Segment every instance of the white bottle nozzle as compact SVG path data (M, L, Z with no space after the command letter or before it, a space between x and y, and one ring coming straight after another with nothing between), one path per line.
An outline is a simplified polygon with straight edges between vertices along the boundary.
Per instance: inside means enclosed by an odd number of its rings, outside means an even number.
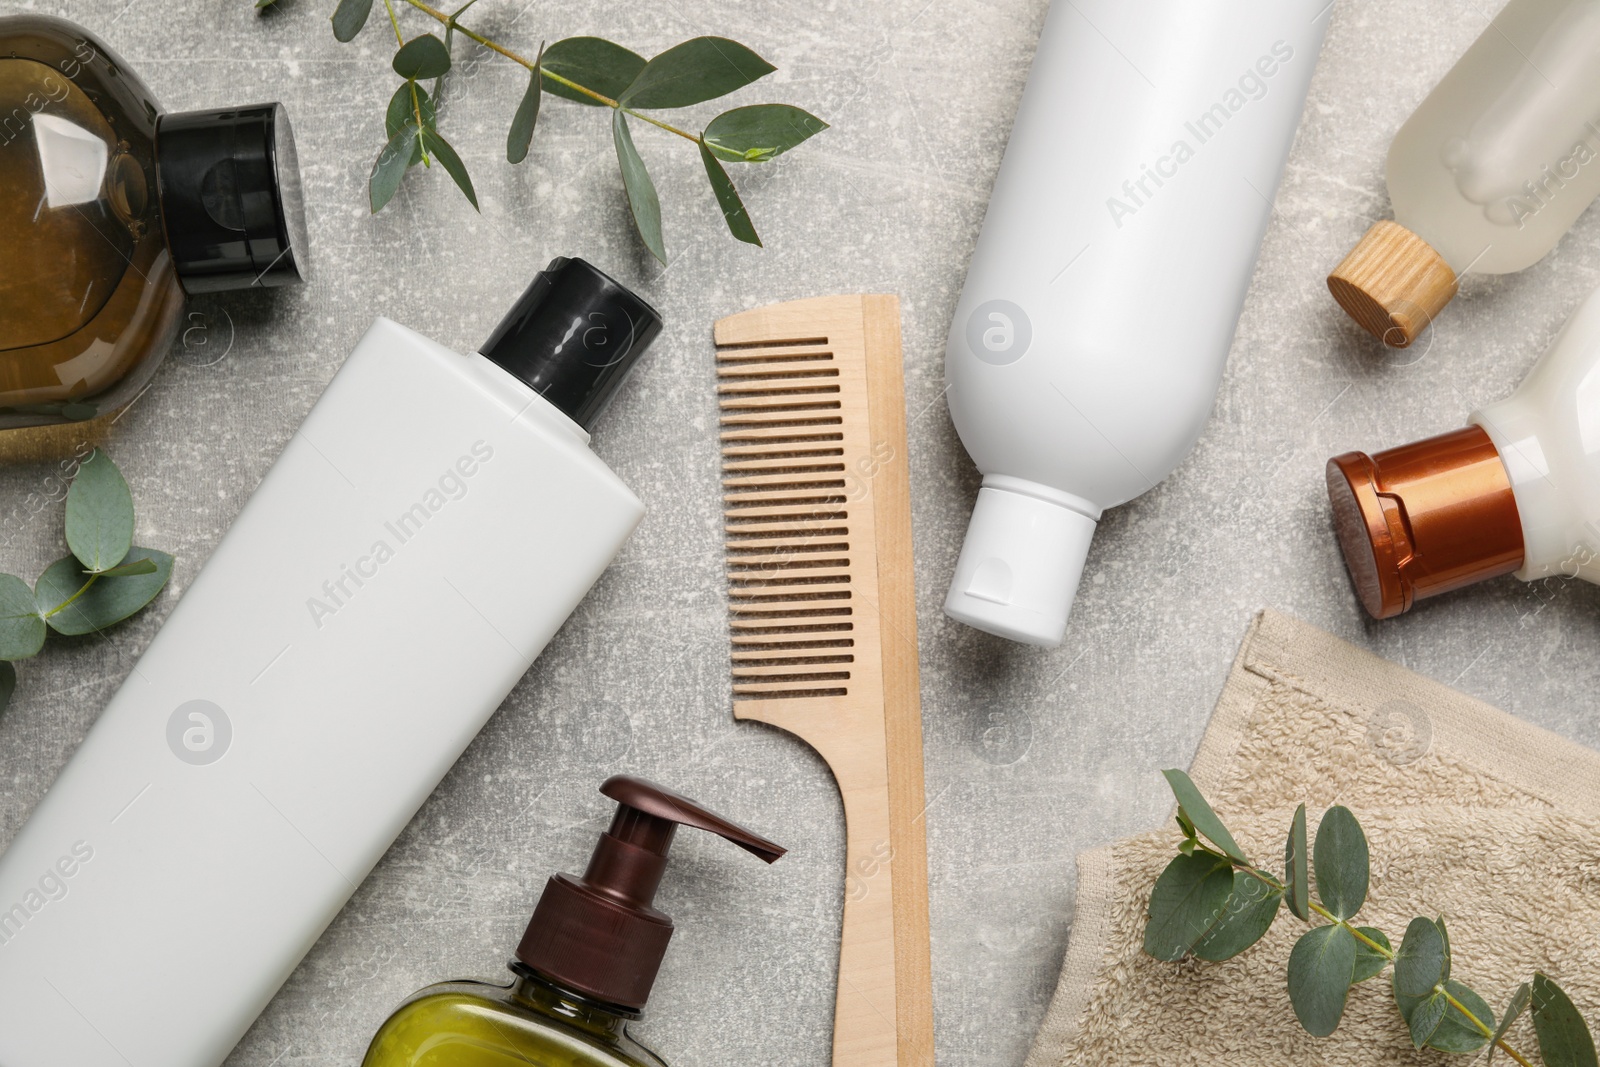
M1098 509L1060 492L1019 479L990 476L980 490L944 609L946 614L960 622L1018 642L1047 647L1059 646L1098 518Z

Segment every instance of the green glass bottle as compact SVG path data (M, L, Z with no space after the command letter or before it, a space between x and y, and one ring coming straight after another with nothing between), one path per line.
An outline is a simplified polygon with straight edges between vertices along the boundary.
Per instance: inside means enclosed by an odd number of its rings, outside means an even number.
M456 981L428 987L403 1004L377 1031L362 1067L666 1067L662 1059L629 1036L626 1026L642 1013L672 932L672 920L652 906L676 828L681 824L713 832L771 864L785 852L782 848L710 812L693 801L638 777L614 776L599 791L619 804L610 828L603 833L582 879L559 873L549 880L510 968L515 978L508 986L479 981Z

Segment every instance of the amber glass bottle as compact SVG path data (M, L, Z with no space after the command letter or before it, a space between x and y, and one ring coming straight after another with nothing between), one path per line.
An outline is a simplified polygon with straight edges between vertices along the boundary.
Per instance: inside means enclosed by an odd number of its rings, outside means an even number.
M103 42L69 21L37 15L0 16L0 429L86 420L120 410L138 394L174 342L186 293L295 283L303 279L306 249L297 162L288 121L279 104L176 114L164 113L147 88Z

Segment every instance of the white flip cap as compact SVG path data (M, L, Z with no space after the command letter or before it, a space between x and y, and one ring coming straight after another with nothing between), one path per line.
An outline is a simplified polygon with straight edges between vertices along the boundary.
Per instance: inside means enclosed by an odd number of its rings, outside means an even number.
M1068 500L1092 507L1056 490L1018 479L990 476L980 490L944 609L948 616L968 625L1025 644L1054 648L1060 644L1098 518L1071 505Z

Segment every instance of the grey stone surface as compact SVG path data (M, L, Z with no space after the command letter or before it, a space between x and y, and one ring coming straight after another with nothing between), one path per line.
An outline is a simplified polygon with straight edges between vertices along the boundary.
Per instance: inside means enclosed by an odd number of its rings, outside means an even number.
M753 824L794 849L771 870L713 841L685 835L660 901L680 927L641 1034L678 1064L827 1064L841 895L842 824L837 795L822 762L790 737L730 718L709 325L716 318L756 304L836 291L893 291L903 298L925 718L938 1054L947 1067L1021 1063L1051 991L1070 925L1074 852L1156 824L1170 805L1157 768L1187 764L1250 614L1272 605L1579 741L1600 745L1594 695L1600 682L1600 592L1582 583L1493 581L1376 625L1355 604L1332 538L1321 476L1326 456L1351 447L1383 447L1460 425L1471 408L1509 392L1600 274L1600 216L1591 210L1549 258L1517 276L1474 280L1417 350L1391 355L1364 338L1326 296L1323 274L1387 207L1381 168L1388 139L1489 17L1464 0L1339 0L1211 424L1191 457L1162 486L1104 519L1064 645L1051 653L1014 646L945 620L939 609L977 483L942 404L942 344L1045 9L1043 0L635 4L598 0L556 6L486 0L472 11L477 27L524 49L577 32L605 35L647 54L700 32L746 41L781 69L742 100L788 100L822 115L834 128L743 186L767 249L743 247L724 234L690 146L650 130L635 135L662 191L671 263L662 270L631 235L602 113L549 99L529 161L513 169L500 157L504 126L525 82L522 70L460 42L443 123L479 184L480 216L437 174L412 174L392 207L369 217L363 183L381 142L391 40L378 18L353 46L331 39L326 3L290 0L260 19L246 0L40 2L0 7L65 14L104 35L173 109L280 98L296 121L309 203L315 277L302 289L197 299L193 332L126 417L94 432L127 472L140 513L138 540L178 555L171 591L106 641L58 639L22 669L17 699L0 720L0 842L9 842L372 317L383 313L463 351L478 345L535 270L555 254L581 254L610 269L665 311L667 331L599 430L594 447L650 505L637 535L231 1057L231 1067L355 1064L385 1013L416 987L451 976L499 973L549 872L581 866L609 808L594 788L614 771L653 776ZM71 434L14 434L0 445L0 568L31 576L63 552L60 507L18 509L80 441Z

